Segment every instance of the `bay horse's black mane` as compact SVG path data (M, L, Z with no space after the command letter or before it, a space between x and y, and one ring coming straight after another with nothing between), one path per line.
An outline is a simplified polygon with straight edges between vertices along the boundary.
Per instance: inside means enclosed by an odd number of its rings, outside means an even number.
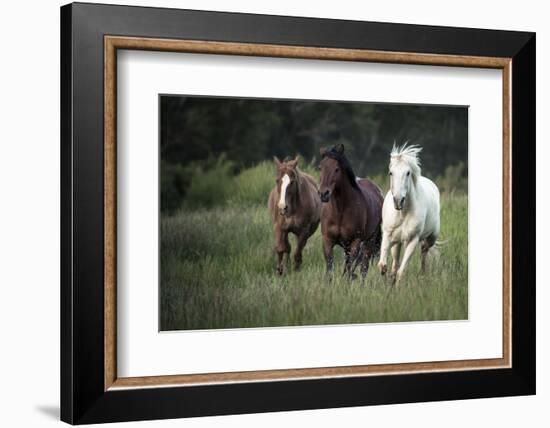
M352 168L350 163L344 154L336 150L336 147L325 150L323 157L328 157L337 161L340 167L345 173L349 180L353 188L360 190L357 182L357 178Z

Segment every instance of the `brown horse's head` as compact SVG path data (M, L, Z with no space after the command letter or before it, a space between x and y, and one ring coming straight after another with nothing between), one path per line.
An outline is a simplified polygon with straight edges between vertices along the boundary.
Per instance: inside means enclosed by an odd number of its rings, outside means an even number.
M332 194L342 186L345 181L349 181L349 184L353 187L357 187L356 178L349 162L344 154L344 145L340 144L330 149L321 149L321 155L322 159L320 163L320 180L319 195L322 202L328 202Z
M298 156L291 160L280 161L278 157L274 156L274 161L277 167L277 176L276 180L279 198L277 204L280 214L285 216L290 214L292 210L293 199L297 192L299 179L299 174L297 166L299 160Z

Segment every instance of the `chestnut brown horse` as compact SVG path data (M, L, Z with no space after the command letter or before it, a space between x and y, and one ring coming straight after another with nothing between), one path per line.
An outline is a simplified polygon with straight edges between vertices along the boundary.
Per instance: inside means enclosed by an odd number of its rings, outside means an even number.
M362 278L366 276L371 259L379 253L381 241L381 228L383 196L379 187L368 179L358 179L353 171L349 162L344 154L344 146L341 144L328 150L322 149L321 153L322 159L320 165L320 188L319 195L323 203L321 210L321 226L324 256L326 261L327 273L331 274L333 269L333 246L338 245L344 249L345 255L344 273L352 280L355 276L354 271L360 263Z
M283 275L283 258L285 253L290 260L291 247L288 237L289 232L297 236L297 246L294 256L294 264L296 271L300 268L302 261L302 252L309 238L317 230L320 219L320 204L317 185L312 177L300 171L297 166L298 162L298 156L293 160L282 162L276 157L274 157L277 170L276 186L270 191L268 206L272 217L275 241L275 249L278 257L277 272Z

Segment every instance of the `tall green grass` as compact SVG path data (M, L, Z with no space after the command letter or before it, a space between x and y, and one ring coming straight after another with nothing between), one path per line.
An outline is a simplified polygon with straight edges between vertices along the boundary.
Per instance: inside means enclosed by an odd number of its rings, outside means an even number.
M266 205L267 196L274 182L274 167L268 162L235 176L224 201L209 208L196 207L181 210L174 215L161 217L161 329L166 330L279 326L434 320L465 319L468 312L467 195L448 193L442 195L442 238L446 241L438 255L431 258L426 274L419 274L419 250L415 254L402 284L399 288L391 287L386 278L380 276L375 265L371 266L365 284L358 280L350 282L341 277L343 251L336 249L335 274L332 282L327 281L319 229L305 247L303 269L299 272L288 271L281 277L275 273L276 260L270 220Z

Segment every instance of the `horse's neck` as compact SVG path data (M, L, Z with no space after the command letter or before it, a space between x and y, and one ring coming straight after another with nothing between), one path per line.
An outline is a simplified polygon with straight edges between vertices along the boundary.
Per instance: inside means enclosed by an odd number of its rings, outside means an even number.
M290 209L294 212L298 210L300 206L302 186L304 185L304 177L299 174L301 173L297 172L296 176L297 184L295 187L295 191L291 196L292 200L291 201L291 205Z
M334 204L336 208L339 213L344 213L349 205L355 203L357 198L361 197L360 190L353 187L347 178L344 178L345 182L341 185L335 193Z
M403 209L403 214L405 214L410 211L414 210L416 206L418 197L418 192L420 176L419 176L412 180L411 186L408 192L408 196L406 199L405 205Z

